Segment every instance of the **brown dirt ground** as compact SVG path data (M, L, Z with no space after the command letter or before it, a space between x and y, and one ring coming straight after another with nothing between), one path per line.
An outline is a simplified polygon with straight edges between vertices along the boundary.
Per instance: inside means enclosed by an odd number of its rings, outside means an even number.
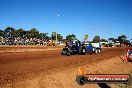
M3 52L3 51L21 49L41 49L54 48L52 47L40 47L42 46L34 47L21 47L17 46L19 47L0 47L0 52L1 50L0 57L0 87L3 88L72 88L70 87L77 88L81 86L76 83L75 79L77 72L77 68L81 66L85 66L88 73L94 73L92 74L99 73L129 73L130 69L131 63L125 63L125 64L120 60L119 56L123 55L127 50L127 48L106 48L102 49L102 53L101 54L97 54L89 55L90 54L84 55L74 55L67 57L69 56L63 56L59 53L62 51L58 50L40 51L34 51L16 52ZM86 88L97 88L99 87L95 84L96 85L86 85L82 86L80 87ZM56 48L63 48L61 47L53 47Z

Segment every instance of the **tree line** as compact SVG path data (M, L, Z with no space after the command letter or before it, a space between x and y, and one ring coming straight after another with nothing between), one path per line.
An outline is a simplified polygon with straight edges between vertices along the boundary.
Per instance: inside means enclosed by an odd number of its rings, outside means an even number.
M48 39L55 40L56 39L56 35L57 35L57 39L61 41L62 39L63 41L63 36L61 34L54 32L51 33L51 36L48 36L49 33L45 33L47 32L43 33L39 32L36 28L33 28L29 30L25 30L23 29L24 28L16 29L12 27L8 27L3 30L0 30L0 36L4 38L9 37L10 38L14 38L18 37L23 38L31 38L44 39Z
M30 38L28 39L32 38L43 39L52 40L56 40L56 36L57 38L57 40L62 41L69 40L73 40L77 39L75 34L71 34L66 36L66 39L64 39L64 37L60 34L56 32L52 32L50 36L47 35L50 33L45 33L47 32L43 33L39 32L36 28L33 28L29 30L25 30L22 28L16 29L12 27L8 27L3 30L0 30L0 37L7 38L11 38L13 39L17 37L22 38ZM109 38L108 40L104 39L101 39L100 36L94 36L93 40L90 42L106 42L111 41L115 42L118 41L122 44L129 44L130 42L131 41L127 40L127 36L126 35L122 35L117 38Z
M109 38L107 41L106 39L100 39L100 36L96 36L94 37L92 42L119 42L121 44L129 45L130 43L132 43L132 42L130 42L130 40L127 40L127 36L126 35L121 35L121 36L119 36L118 38ZM131 40L132 40L132 39Z

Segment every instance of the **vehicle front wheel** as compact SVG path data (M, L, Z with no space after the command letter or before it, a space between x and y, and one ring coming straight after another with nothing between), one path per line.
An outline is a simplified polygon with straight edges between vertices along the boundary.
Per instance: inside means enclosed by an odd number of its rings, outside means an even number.
M86 50L83 48L82 50L82 54L85 55Z
M67 56L70 56L70 52L67 52Z

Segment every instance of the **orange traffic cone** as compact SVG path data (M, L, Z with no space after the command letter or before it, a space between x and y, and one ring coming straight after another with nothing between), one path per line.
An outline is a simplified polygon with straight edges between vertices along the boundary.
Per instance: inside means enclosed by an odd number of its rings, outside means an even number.
M86 72L85 71L83 67L79 67L79 74L81 75L85 75Z

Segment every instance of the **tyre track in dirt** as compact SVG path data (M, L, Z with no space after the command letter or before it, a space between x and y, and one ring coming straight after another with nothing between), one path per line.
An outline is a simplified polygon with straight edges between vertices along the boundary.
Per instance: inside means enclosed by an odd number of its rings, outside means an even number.
M118 56L123 54L128 50L125 48L111 48L107 49L103 49L101 54L85 55L73 55L69 57L60 55L60 51L56 51L42 52L25 52L19 53L21 52L15 53L10 53L0 54L0 84L1 86L4 85L19 82L30 79L34 79L35 78L40 76L38 75L44 75L51 74L51 73L63 71L68 69L73 68L84 65L96 62L96 63L101 61L105 59L112 58L110 57Z

